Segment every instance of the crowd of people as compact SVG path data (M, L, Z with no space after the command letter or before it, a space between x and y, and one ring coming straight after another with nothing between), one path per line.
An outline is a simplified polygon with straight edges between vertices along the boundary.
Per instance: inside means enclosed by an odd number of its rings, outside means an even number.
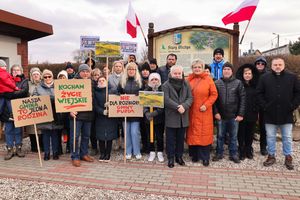
M152 113L148 107L144 107L144 118L130 117L126 123L126 159L141 159L143 152L147 154L149 163L156 159L160 162L164 162L164 150L167 157L167 166L172 169L176 164L185 165L183 158L184 148L184 141L188 145L190 159L194 162L202 162L204 166L209 166L210 160L218 161L224 158L224 144L228 143L229 155L229 160L238 163L245 159L253 159L254 155L252 146L255 126L258 124L260 135L260 153L267 158L263 165L267 167L273 165L276 161L276 137L277 129L281 129L285 166L292 171L294 167L292 160L292 140L293 112L298 106L300 102L300 91L299 82L296 75L286 70L284 59L277 57L273 58L268 69L266 58L258 57L254 64L248 63L238 67L235 76L234 71L235 67L229 62L224 62L224 49L218 48L213 51L213 62L209 65L205 64L203 60L197 59L191 63L191 74L185 76L183 67L177 64L177 54L168 54L165 66L158 67L156 59L151 59L141 65L137 64L135 55L129 55L128 61L115 61L111 69L107 66L102 70L95 68L96 62L92 59L87 59L85 63L80 65L76 73L70 62L58 75L56 79L91 79L93 102L93 111L62 113L55 112L54 93L54 77L51 70L46 69L41 72L39 68L31 68L29 80L25 78L21 65L13 65L7 73L7 64L0 59L0 108L1 120L5 125L7 152L4 159L9 160L15 155L19 157L25 156L22 146L22 128L16 128L14 124L10 100L29 96L50 95L54 116L54 121L38 125L39 138L36 142L32 125L25 128L30 135L31 150L37 153L38 142L43 153L45 162L50 159L57 160L63 152L62 143L62 136L67 134L66 152L71 154L72 166L80 167L82 161L93 162L95 157L99 152L99 161L109 162L113 146L121 147L124 134L125 121L121 118L108 118L109 108L106 96L106 86L109 94L131 94L138 95L140 90L151 91L162 91L164 95L164 108L154 108ZM215 132L217 136L216 143L216 152L211 160L210 156ZM150 123L152 119L154 126L154 142L150 144ZM76 132L74 147L74 128ZM91 143L91 150L89 153L89 143Z

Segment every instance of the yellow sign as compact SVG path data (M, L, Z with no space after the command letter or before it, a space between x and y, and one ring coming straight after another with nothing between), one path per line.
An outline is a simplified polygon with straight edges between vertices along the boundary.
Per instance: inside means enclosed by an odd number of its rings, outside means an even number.
M120 56L120 48L121 50L120 43L118 42L96 42L95 45L95 55L101 57L113 57Z
M32 97L24 98L20 99L16 99L11 101L15 127L19 127L36 124L42 123L49 122L53 121L53 117L52 108L50 100L50 96L34 96Z
M164 106L164 94L163 92L145 91L139 91L139 98L140 104L144 106L145 107L158 107L163 108Z

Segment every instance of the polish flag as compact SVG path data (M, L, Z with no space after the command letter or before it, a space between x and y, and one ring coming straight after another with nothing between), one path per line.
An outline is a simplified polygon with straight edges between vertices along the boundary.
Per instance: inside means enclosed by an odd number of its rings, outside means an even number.
M259 0L244 0L238 8L232 12L231 12L221 19L225 25L232 23L237 23L242 21L249 20L250 21L256 9Z
M127 15L126 19L127 23L126 21L127 32L132 38L136 38L137 32L137 26L140 26L140 23L137 17L135 12L132 7L131 2L129 2L128 14Z

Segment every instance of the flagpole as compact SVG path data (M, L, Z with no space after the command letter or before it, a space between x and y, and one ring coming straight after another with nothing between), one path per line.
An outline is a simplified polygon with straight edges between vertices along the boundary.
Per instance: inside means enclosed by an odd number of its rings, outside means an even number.
M251 20L249 20L244 32L242 36L241 40L239 44L242 44L242 42L244 38L245 34L247 30Z
M139 26L140 28L145 41L146 46L148 46L148 42L147 41L144 33L142 28L141 23Z

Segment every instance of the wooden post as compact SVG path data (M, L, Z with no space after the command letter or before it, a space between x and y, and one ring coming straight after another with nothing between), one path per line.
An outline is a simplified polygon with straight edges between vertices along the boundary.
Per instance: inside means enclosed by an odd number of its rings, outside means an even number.
M42 166L43 168L42 162L40 148L38 136L37 131L36 125L34 122L33 126L34 125L35 134L36 140L38 151L39 159L41 168Z
M89 66L91 70L91 67L92 63L91 56L92 53L90 49L89 54Z
M150 143L154 143L154 122L153 124L154 120L153 117L151 121L150 119ZM150 113L154 112L153 111L153 107L151 105L150 109Z
M73 150L74 154L76 150L75 146L76 144L76 117L73 117Z
M124 163L126 163L126 146L127 132L127 117L125 117L124 124Z

